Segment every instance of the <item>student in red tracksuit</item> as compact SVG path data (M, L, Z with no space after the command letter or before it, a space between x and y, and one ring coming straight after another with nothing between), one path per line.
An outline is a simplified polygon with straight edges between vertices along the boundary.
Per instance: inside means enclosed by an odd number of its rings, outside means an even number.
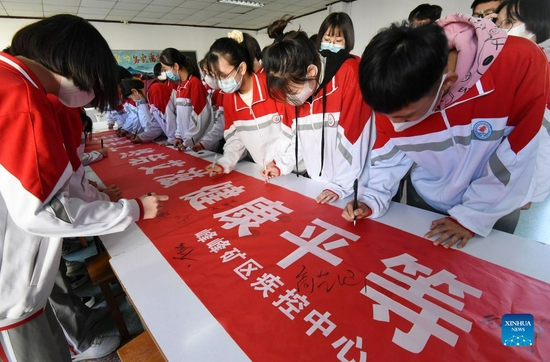
M523 37L539 44L546 42L550 37L550 2L541 0L529 0L525 1L515 0L506 0L497 8L496 12L487 17L492 18L496 25L510 35ZM545 200L550 193L550 152L550 98L548 99L545 114L540 132L540 142L536 165L536 177L532 179L535 184L535 192L531 201L534 202L541 202ZM523 208L527 209L531 206L529 202ZM547 58L550 54L547 47L546 52Z
M493 228L510 232L515 229L520 207L532 199L540 131L548 96L548 62L542 51L531 41L507 34L488 20L474 18L464 14L453 14L430 24L414 28L396 24L378 33L365 49L360 66L360 84L364 99L381 115L376 115L377 139L371 155L370 179L359 188L359 203L355 211L352 203L348 204L342 216L350 221L364 217L380 217L385 213L401 179L409 172L408 204L446 215L427 225L425 237L434 239L434 245L463 247L474 235L487 236Z
M281 134L281 125L284 118L284 107L282 103L277 102L268 96L265 73L254 73L253 66L255 57L247 51L246 42L250 35L233 31L234 38L220 38L213 43L207 55L209 69L216 79L219 87L224 92L223 105L226 126L224 134L225 140L224 153L217 163L208 166L207 170L214 174L231 172L239 160L245 156L247 151L256 164L263 165L274 158L277 152L276 147Z
M88 202L70 195L69 185L73 172L53 106L46 94L55 94L64 105L71 107L81 107L88 104L102 111L117 104L116 64L108 44L97 30L84 19L65 14L49 17L24 27L15 34L8 53L0 52L0 77L3 85L0 90L0 141L2 148L0 155L0 297L0 359L28 361L71 361L65 339L47 303L60 262L63 237L77 235L88 236L120 231L139 219L155 217L167 196L145 196L132 200L121 200L117 203L102 201Z
M214 151L218 153L223 153L223 147L225 143L224 139L219 140L218 137L219 127L225 127L225 120L223 108L223 97L224 93L220 90L215 78L208 69L207 60L205 56L199 63L202 81L205 88L208 94L208 99L211 106L215 122L219 125L215 128L212 128L210 132L205 135L201 141L194 144L191 148L193 151L198 152L205 149L211 149L214 143L218 144L217 148Z
M143 129L143 132L137 134L131 138L132 143L150 142L162 135L166 127L166 121L164 116L166 107L171 97L171 93L169 89L159 81L155 81L146 88L144 82L138 79L126 79L121 81L120 87L122 95L125 99L132 99L136 104L139 123Z
M315 199L320 203L329 203L348 196L353 192L354 180L368 176L366 165L367 152L370 142L371 110L363 100L358 87L358 60L343 49L336 53L326 50L319 53L315 45L303 31L283 32L290 19L282 19L269 26L268 34L276 41L264 50L264 68L267 75L267 83L269 91L275 98L294 106L287 112L289 116L282 124L283 136L280 141L283 146L279 147L279 152L263 173L269 177L290 173L297 162L303 159L308 175L314 179L325 183L324 191Z
M211 132L212 128L219 129L217 142L222 138L223 126L216 124L210 103L208 101L208 95L202 84L197 64L174 48L167 48L161 53L160 61L168 79L178 84L177 90L173 92L166 110L167 132L168 143L172 143L179 149L191 148L195 143L200 142L205 135ZM211 148L216 149L217 144Z

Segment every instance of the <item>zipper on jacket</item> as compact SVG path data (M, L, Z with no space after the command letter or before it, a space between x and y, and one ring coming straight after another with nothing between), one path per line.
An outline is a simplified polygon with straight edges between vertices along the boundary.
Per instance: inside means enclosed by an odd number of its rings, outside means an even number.
M30 286L36 286L39 281L41 276L44 263L45 256L48 250L49 241L42 238L38 246L33 265L34 267L30 283Z
M454 151L459 160L460 158L460 154L458 148L457 149L457 144L454 133L447 116L445 110L441 110L443 111L440 111L445 124L450 135L453 146Z

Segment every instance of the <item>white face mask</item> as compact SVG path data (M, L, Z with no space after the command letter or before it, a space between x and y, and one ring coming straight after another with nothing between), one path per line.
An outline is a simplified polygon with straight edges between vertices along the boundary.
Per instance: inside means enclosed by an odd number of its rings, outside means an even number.
M296 106L300 106L306 102L308 98L312 96L315 91L317 87L316 87L312 89L310 86L310 82L315 80L309 80L305 82L304 86L300 92L301 93L295 94L287 94L286 97L286 102L292 105ZM317 75L317 68L315 65L315 72Z
M442 87L447 76L447 73L445 73L442 78L441 82L435 97L431 105L428 110L423 116L418 119L414 121L396 122L392 122L393 127L396 132L400 132L405 130L421 122L427 118L434 113L434 109L441 100L442 95L440 95Z
M524 22L522 24L516 27L513 27L507 32L509 36L510 35L517 36L529 39L533 37L535 35L534 34L527 30Z
M308 98L311 97L315 90L310 87L309 85L310 81L306 81L306 82L300 93L296 94L287 94L286 97L286 102L292 105L296 106L300 106L305 103Z
M209 87L213 89L217 89L219 88L217 83L215 79L211 76L209 75L205 75L204 77L204 81Z
M236 78L239 74L240 64L239 66L236 70L236 74L232 77L227 79L223 79L217 80L218 85L221 90L226 93L233 93L240 89L244 77L241 74L241 77L239 81L236 80Z
M157 78L157 79L161 81L165 81L167 79L166 72L163 71Z
M320 51L327 50L328 50L334 53L338 53L340 50L345 49L345 46L343 45L338 45L333 43L325 42L321 42Z
M89 104L95 97L93 90L88 92L80 90L72 81L62 76L61 78L60 87L58 94L59 101L63 104L68 107L75 108L82 107Z

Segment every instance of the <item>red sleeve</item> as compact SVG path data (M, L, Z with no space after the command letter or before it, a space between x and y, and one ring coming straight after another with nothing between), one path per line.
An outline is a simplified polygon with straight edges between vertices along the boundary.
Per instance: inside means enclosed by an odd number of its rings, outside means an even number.
M48 94L48 98L52 104L56 113L57 120L59 125L66 151L74 172L81 166L81 160L78 154L78 149L80 145L82 137L83 127L79 108L69 108L62 104L56 96Z
M364 130L365 126L371 115L371 109L364 101L359 87L358 74L358 61L355 58L346 60L336 74L338 85L343 91L340 118L339 122L343 129L346 137L351 144L354 144L359 138Z
M196 77L191 76L189 83L189 88L191 103L193 106L194 111L197 115L201 114L203 110L207 105L207 99L208 95L201 81Z
M18 75L14 77L10 75L0 71L4 91L0 91L0 109L5 110L12 109L12 112L4 112L0 117L0 142L3 150L0 154L0 163L6 170L20 181L23 187L43 202L47 200L65 171L69 162L53 107L42 89L37 89L22 80Z
M167 87L160 83L154 83L149 89L147 95L149 104L154 105L160 112L164 113L171 96L171 90Z

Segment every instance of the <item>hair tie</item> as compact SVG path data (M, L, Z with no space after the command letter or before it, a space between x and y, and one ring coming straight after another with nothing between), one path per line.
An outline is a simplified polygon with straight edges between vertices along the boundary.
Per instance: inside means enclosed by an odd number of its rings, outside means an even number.
M285 35L286 34L282 33L280 34L275 37L275 41L277 42L281 42L284 39Z
M228 33L228 38L230 38L238 42L239 44L243 42L244 38L243 34L241 31L237 30L234 30Z

